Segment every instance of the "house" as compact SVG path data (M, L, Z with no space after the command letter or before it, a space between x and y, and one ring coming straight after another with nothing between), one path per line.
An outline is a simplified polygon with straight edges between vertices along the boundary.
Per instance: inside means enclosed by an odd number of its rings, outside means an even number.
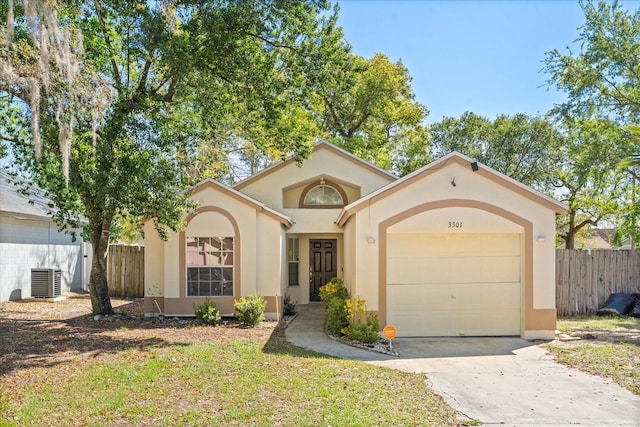
M69 234L61 233L49 214L51 201L43 195L44 191L27 183L19 183L3 170L0 170L0 301L14 300L31 297L31 269L58 268L61 272L61 292L76 291L86 289L91 261L90 245L83 243L79 238L74 242Z
M623 237L619 245L615 244L616 228L591 228L576 235L575 244L575 249L591 250L598 249L608 249L629 250L632 246L632 239L628 236Z
M480 336L517 335L527 338L553 338L555 331L555 216L566 210L564 205L455 151L401 179L327 142L320 142L301 167L292 158L270 167L232 187L208 179L193 187L189 197L200 206L185 217L186 230L172 234L168 242L161 241L149 220L145 225L145 312L151 316L160 309L167 315L193 315L194 307L207 297L214 301L223 314L233 314L233 299L258 292L267 299L267 315L276 319L282 311L282 298L286 294L302 305L319 299L319 288L334 276L342 278L350 293L366 300L367 310L377 313L381 325L394 324L400 336Z

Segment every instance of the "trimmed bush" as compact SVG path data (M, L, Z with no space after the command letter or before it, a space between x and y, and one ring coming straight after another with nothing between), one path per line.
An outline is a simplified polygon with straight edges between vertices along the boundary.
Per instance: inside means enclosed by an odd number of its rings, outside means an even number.
M196 317L200 322L211 326L215 326L221 323L221 315L214 302L207 298L202 305L196 306L194 304L194 309Z
M296 312L295 308L297 304L297 302L296 301L292 301L290 295L286 294L283 301L283 315L288 316L292 316L296 314Z
M234 302L235 314L242 326L254 326L261 322L264 318L264 314L266 306L266 300L261 295L255 294L254 295L243 297Z
M373 343L377 342L379 338L378 333L379 327L379 323L377 315L373 313L368 313L366 316L366 321L363 323L357 323L350 321L347 327L343 328L342 332L346 338L357 341L367 343Z
M338 297L334 297L326 303L327 309L327 326L331 332L337 335L341 335L343 329L349 325L349 323L347 315L347 311L345 305L344 300Z
M344 285L342 280L336 277L332 279L326 284L319 289L319 293L320 299L324 302L327 307L330 300L337 297L343 301L349 297L348 291Z

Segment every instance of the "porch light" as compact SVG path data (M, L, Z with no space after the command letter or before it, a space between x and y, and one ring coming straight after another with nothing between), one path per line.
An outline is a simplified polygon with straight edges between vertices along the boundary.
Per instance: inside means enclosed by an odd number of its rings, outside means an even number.
M367 236L367 238L366 239L369 244L373 244L377 242L376 241L375 237L371 236Z
M537 241L540 242L545 242L545 236L543 235L538 235L536 238Z

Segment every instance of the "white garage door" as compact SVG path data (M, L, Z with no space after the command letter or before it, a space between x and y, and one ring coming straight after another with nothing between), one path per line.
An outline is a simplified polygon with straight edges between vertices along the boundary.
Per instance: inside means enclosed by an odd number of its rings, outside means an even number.
M521 310L521 247L519 234L389 234L387 252L387 323L396 326L399 336L491 336L520 334Z

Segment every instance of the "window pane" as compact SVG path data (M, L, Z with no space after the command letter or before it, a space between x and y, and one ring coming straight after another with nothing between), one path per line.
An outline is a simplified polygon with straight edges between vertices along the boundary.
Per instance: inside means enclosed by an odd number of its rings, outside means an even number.
M190 296L197 296L198 294L198 282L196 281L188 281L187 286L187 295Z
M224 280L224 281L231 282L233 281L233 269L231 268L223 268L222 271L222 276Z
M223 296L233 296L233 283L231 282L227 282L223 283Z
M209 238L201 237L199 238L198 239L198 247L200 251L206 251L209 249L210 245L210 240Z
M186 251L187 265L190 266L198 265L198 250L197 243L195 238L186 238L187 246Z
M205 265L216 266L221 265L221 261L222 255L220 252L210 252L208 253L207 254L207 264Z
M211 285L211 292L213 292L209 295L218 296L222 295L222 284L219 282L213 282Z
M221 265L232 266L234 265L233 260L233 253L231 252L227 253L222 254L222 258Z
M225 238L224 237L223 246L223 250L228 251L233 251L234 247L233 242L233 238L229 237Z
M192 281L197 281L198 279L198 268L194 268L192 267L187 269L187 280Z
M200 282L199 285L199 291L198 295L201 296L207 296L211 295L211 287L210 283L206 282Z
M219 251L222 249L223 243L222 244L223 238L222 238L215 237L211 239L212 244L211 242L212 248L209 250L215 251Z
M298 265L300 265L296 262L291 262L288 266L288 285L291 286L298 286L299 284L298 269Z
M318 185L307 192L303 203L306 205L315 205L326 206L343 205L342 197L338 191L334 188L326 185Z

